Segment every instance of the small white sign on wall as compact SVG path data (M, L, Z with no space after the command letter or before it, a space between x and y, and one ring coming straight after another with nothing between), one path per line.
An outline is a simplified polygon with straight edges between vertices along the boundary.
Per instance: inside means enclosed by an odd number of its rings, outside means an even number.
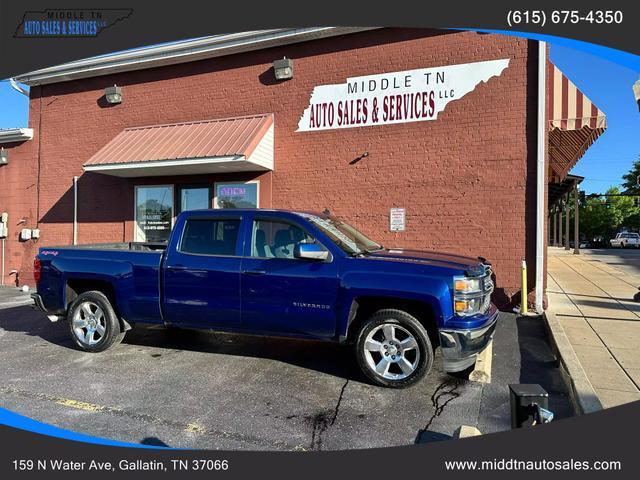
M405 231L406 221L406 212L404 208L391 208L389 216L390 224L390 231L394 232L401 231Z

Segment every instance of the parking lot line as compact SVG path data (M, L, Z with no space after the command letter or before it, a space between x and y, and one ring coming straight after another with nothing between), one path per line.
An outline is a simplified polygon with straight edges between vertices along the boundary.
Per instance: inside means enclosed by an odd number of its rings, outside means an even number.
M90 403L69 399L60 399L55 403L65 406L73 408L90 412L101 412L108 408L107 407Z
M185 431L191 433L199 433L203 434L206 433L206 429L200 425L196 423L190 423L186 425Z
M36 392L9 386L0 386L0 393L7 394L19 397L51 402L64 406L78 410L94 413L108 414L118 416L184 431L191 433L209 436L215 438L219 437L262 445L266 445L283 448L291 450L297 446L239 433L223 431L209 430L202 426L194 422L188 423L182 423L142 413L130 412L116 407L106 406L59 397L54 395Z

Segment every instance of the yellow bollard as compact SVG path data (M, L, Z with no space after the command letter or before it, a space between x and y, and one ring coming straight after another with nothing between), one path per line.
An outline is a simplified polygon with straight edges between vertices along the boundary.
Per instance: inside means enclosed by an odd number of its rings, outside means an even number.
M527 261L523 260L521 266L521 280L522 284L521 295L521 306L520 313L525 316L528 312L528 300L527 295L528 291L527 286L527 267L526 262Z

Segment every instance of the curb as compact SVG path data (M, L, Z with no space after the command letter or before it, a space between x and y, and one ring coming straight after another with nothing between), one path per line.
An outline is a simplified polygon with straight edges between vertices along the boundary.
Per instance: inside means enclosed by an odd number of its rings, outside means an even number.
M491 383L492 359L493 354L492 351L493 340L490 340L487 346L477 355L475 369L469 374L469 380L481 383Z
M561 363L563 378L567 386L575 412L579 415L596 412L603 409L603 407L576 354L568 339L564 330L557 318L556 314L549 309L544 312L543 317L555 352Z

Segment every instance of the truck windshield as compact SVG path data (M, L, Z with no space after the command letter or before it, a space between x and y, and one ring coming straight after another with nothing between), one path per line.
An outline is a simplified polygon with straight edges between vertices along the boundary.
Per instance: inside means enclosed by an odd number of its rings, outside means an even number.
M315 215L303 213L301 215L320 229L339 247L348 254L353 256L366 254L384 249L381 245L370 239L353 227L333 216L321 217Z

